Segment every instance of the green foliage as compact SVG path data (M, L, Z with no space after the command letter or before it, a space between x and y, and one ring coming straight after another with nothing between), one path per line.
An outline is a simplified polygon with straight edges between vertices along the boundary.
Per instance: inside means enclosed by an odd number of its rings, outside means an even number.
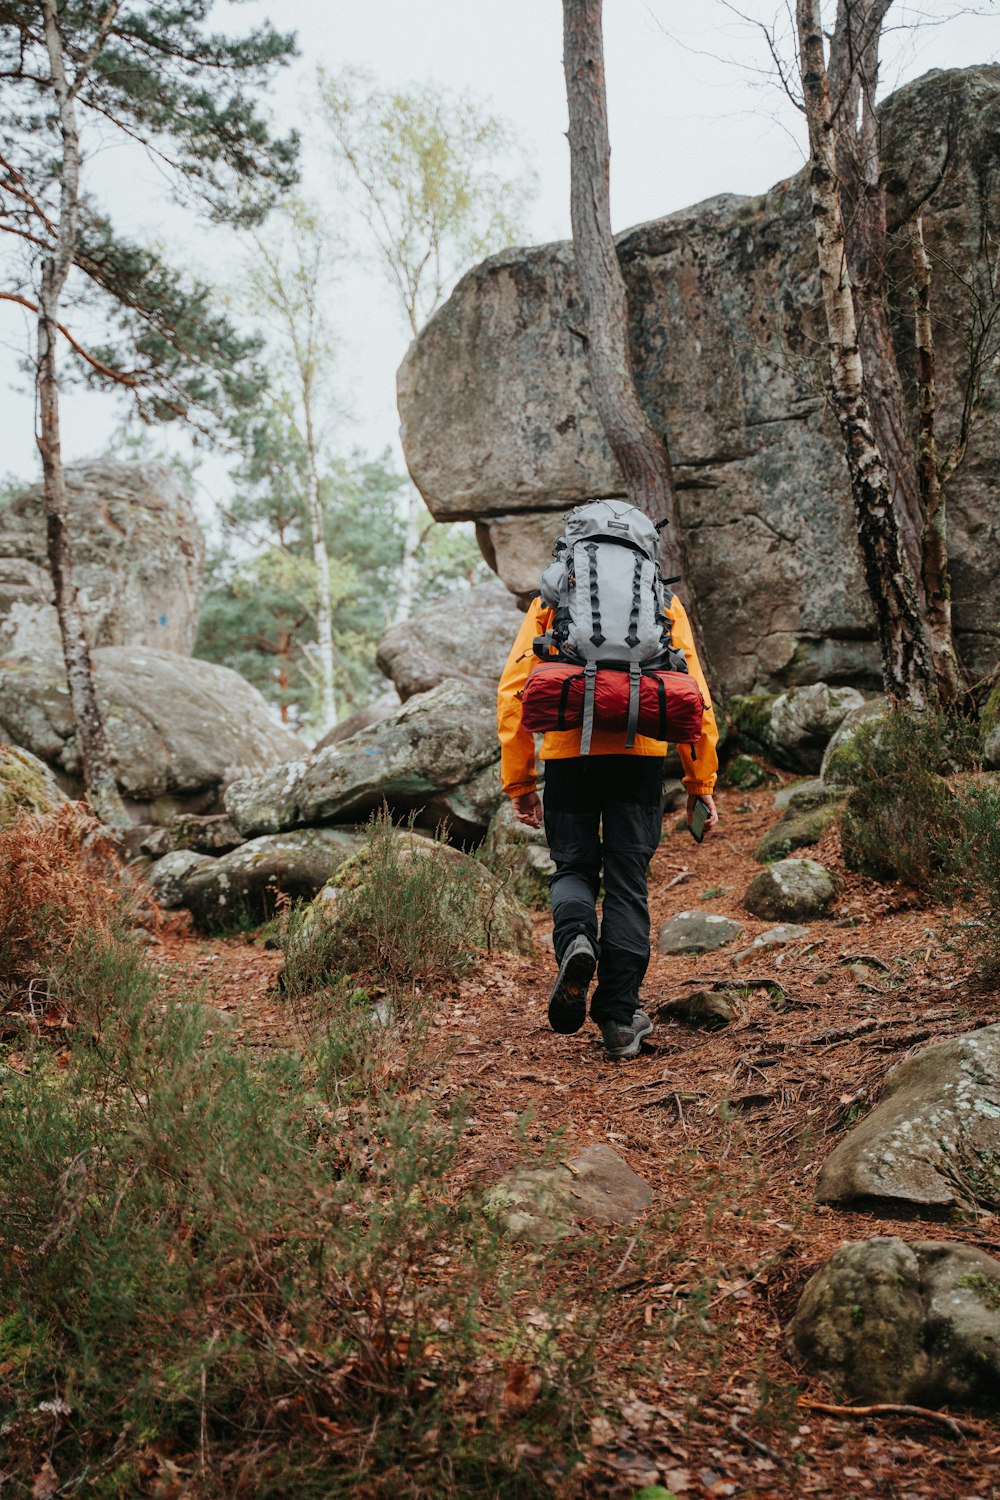
M522 950L531 937L526 915L505 884L477 861L442 842L396 829L385 811L369 821L366 845L341 867L323 896L304 913L291 916L281 942L286 955L285 985L290 994L309 994L331 979L365 980L394 999L414 995L455 978L470 967L481 948Z
M86 195L87 153L111 140L144 145L171 174L174 191L215 222L254 224L295 178L297 138L274 139L256 96L294 52L294 39L265 24L238 35L207 29L213 0L145 0L113 9L97 0L61 0L55 26L83 146L83 180L76 226L62 176L66 156L40 5L0 6L0 69L6 79L0 117L7 181L0 195L0 230L35 248L20 286L36 293L42 267L56 258L59 233L67 239L73 271L65 293L68 305L95 310L112 336L85 357L71 344L74 372L101 388L127 390L144 419L158 421L183 417L208 430L234 405L254 403L263 375L253 367L258 340L243 335L213 307L207 283L174 265L157 250L119 234L99 204Z
M404 90L381 90L365 72L347 69L338 75L320 71L321 106L342 190L364 222L411 332L415 334L463 270L502 246L516 242L536 183L507 121L485 112L476 101L429 84Z
M843 814L842 835L845 859L850 866L881 879L899 879L925 893L952 891L961 872L957 855L961 834L959 801L945 777L975 765L978 748L977 729L968 720L930 712L918 714L897 706L887 716L861 724L849 744L854 789Z
M966 777L959 787L957 812L959 836L955 851L956 882L960 892L970 904L974 915L970 923L962 928L965 944L985 974L993 978L1000 973L1000 777Z
M237 496L223 515L223 543L209 557L196 654L240 671L289 717L308 722L316 698L316 674L312 654L316 640L315 577L303 493L296 470L299 457L293 432L278 410L254 429L253 445L237 472ZM402 558L403 540L398 497L404 480L391 469L388 453L375 460L354 452L348 459L331 458L323 476L322 490L330 568L332 619L336 648L335 679L341 703L349 708L362 706L378 682L374 651L394 604L394 579Z
M0 1417L12 1495L25 1498L43 1459L49 1458L62 1486L115 1496L150 1493L180 1477L204 1496L393 1496L536 1495L543 1471L566 1471L575 1460L571 1425L590 1362L590 1344L551 1306L543 1343L521 1315L538 1304L535 1266L523 1268L473 1197L456 1197L448 1186L465 1117L459 1104L446 1123L389 1081L341 1108L344 1055L330 1047L249 1052L210 1035L198 1003L151 970L138 946L105 933L80 950L90 967L77 978L92 1000L61 1068L38 1042L25 1075L5 1072L0 1139ZM530 1415L532 1444L523 1450L524 1424L502 1402L510 1368L538 1371L542 1388Z

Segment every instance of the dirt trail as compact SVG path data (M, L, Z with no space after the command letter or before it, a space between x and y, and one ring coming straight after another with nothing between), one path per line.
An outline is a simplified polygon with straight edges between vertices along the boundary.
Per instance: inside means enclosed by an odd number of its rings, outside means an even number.
M700 848L668 818L650 876L653 929L679 910L702 909L734 917L743 924L745 941L705 957L654 956L643 993L649 1013L698 984L770 979L785 990L784 1004L765 988L745 992L735 1024L714 1033L661 1021L640 1059L627 1065L606 1061L594 1026L566 1038L548 1030L544 1007L554 968L545 914L538 915L535 958L492 957L441 999L434 1023L450 1042L448 1064L437 1091L442 1109L459 1091L472 1097L462 1183L493 1180L521 1154L522 1116L532 1113L529 1140L543 1144L562 1131L568 1146L607 1141L655 1188L649 1222L614 1281L613 1314L601 1339L605 1410L590 1431L587 1495L629 1495L641 1484L660 1483L682 1496L785 1495L1000 1498L1000 1426L978 1422L960 1439L935 1424L894 1418L871 1422L830 1418L795 1406L798 1397L830 1400L829 1390L803 1376L784 1357L781 1330L808 1275L843 1241L880 1234L959 1239L1000 1255L1000 1225L988 1214L975 1224L855 1215L815 1204L812 1190L821 1163L858 1109L870 1102L886 1072L919 1044L998 1020L1000 995L976 982L949 941L950 912L919 907L905 891L868 882L842 870L835 832L809 854L836 868L843 882L831 916L811 923L808 939L734 966L731 956L771 924L747 917L740 898L758 867L752 857L759 836L778 818L770 791L720 794L720 832ZM242 941L163 937L161 949L183 974L206 980L209 1000L248 1045L280 1045L293 1025L273 987L281 957Z

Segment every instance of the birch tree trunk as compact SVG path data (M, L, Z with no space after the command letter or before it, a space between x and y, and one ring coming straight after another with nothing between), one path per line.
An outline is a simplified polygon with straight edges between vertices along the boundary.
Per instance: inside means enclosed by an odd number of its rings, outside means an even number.
M890 478L903 550L914 578L920 573L923 514L915 460L911 414L901 380L889 320L887 277L888 236L886 194L882 177L878 119L875 110L882 28L893 0L838 0L836 23L830 44L829 89L848 268L854 292L859 348L874 432Z
M58 109L62 146L59 183L60 201L55 245L43 261L39 302L37 371L38 423L36 439L43 467L48 558L60 628L69 692L79 741L84 785L97 816L108 825L126 827L129 822L113 773L110 747L95 691L90 653L75 584L68 531L65 485L61 451L58 374L56 351L60 301L75 254L78 225L80 146L73 99L80 80L71 87L67 77L56 0L42 0L45 40ZM112 5L108 13L112 18L117 7Z
M832 401L843 436L864 568L877 625L886 695L920 710L934 698L933 670L913 575L902 546L888 470L875 435L860 352L856 310L847 261L830 96L818 0L796 0L800 68L811 151L810 191L828 338Z
M610 216L610 157L602 30L602 0L563 0L564 64L569 112L569 139L571 162L571 217L577 279L584 305L588 365L598 414L608 442L624 474L630 501L656 520L669 523L661 533L660 554L666 571L686 578L686 557L669 454L642 408L635 385L629 342L626 288L614 244Z
M321 737L336 725L337 717L334 670L335 654L332 626L332 609L330 589L330 566L326 537L320 475L313 420L311 380L303 379L308 472L307 505L316 581L316 625L319 654L322 727Z
M918 216L914 225L912 244L915 300L914 304L919 400L918 434L916 466L923 511L921 567L929 647L934 665L938 697L943 707L956 707L967 697L967 689L954 648L951 607L951 592L947 545L946 500L939 462L935 425L936 411L936 369L933 330L930 313L931 267L924 242L922 219Z

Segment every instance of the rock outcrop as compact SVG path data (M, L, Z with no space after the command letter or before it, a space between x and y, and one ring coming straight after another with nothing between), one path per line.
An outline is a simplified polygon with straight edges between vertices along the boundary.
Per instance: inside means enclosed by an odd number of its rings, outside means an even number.
M840 1395L860 1402L885 1402L937 1407L944 1404L982 1406L996 1412L1000 1387L1000 1262L975 1247L940 1241L905 1242L895 1237L879 1237L842 1246L808 1282L787 1333L790 1352L806 1367L830 1380Z
M925 1048L900 1064L887 1076L878 1105L837 1145L823 1166L816 1194L824 1203L885 1199L919 1208L972 1210L977 1205L992 1211L1000 1210L1000 1024Z
M65 468L69 528L79 600L91 647L144 646L190 655L194 645L203 579L205 545L191 503L173 471L162 463L131 463L105 460ZM46 554L45 504L41 486L34 486L0 510L0 655L60 652L61 642Z
M805 173L756 198L722 196L628 231L616 241L629 293L632 350L640 396L655 427L668 436L692 571L717 687L730 694L822 682L879 688L878 653L859 558L840 435L823 397L826 343ZM566 243L500 253L469 272L414 342L398 374L403 443L410 471L437 519L475 519L485 555L515 593L532 591L566 507L595 496L624 494L623 481L601 431L591 394L571 247ZM905 225L918 203L935 267L935 291L940 429L956 431L967 371L964 338L971 314L967 285L984 274L981 247L994 232L1000 165L1000 66L928 74L886 100L881 116L890 231ZM1000 369L984 371L983 396L967 458L948 486L957 637L975 676L993 667L999 632L995 602L1000 586L1000 517L995 502L1000 455ZM893 327L905 380L914 369L909 249L900 235L891 274Z
M275 723L262 696L238 674L226 668L170 652L138 647L101 647L92 653L97 694L111 745L114 770L123 794L143 821L162 824L178 811L218 812L222 789L233 779L257 772L305 751L297 737ZM37 655L0 659L0 736L27 749L49 765L73 793L80 790L79 749L61 656Z
M386 803L395 814L416 813L419 825L432 828L444 820L458 837L482 837L501 800L494 689L486 684L454 679L410 699L395 715L309 757L280 765L258 777L236 781L227 791L224 805L241 833L247 837L299 827L362 820Z
M516 602L498 580L452 591L438 598L406 620L390 625L380 639L377 656L378 667L391 679L403 701L452 679L486 683L495 690L522 618Z

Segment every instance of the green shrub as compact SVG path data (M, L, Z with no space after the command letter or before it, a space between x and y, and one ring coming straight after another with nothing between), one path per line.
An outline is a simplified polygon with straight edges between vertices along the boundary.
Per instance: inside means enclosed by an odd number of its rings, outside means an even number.
M425 1103L390 1086L340 1105L344 1057L333 1049L248 1051L207 1034L201 1008L150 970L137 944L95 934L82 987L100 988L62 1066L40 1042L30 1052L28 1073L5 1072L0 1128L0 1424L13 1496L25 1496L46 1459L64 1492L132 1498L176 1483L198 1497L535 1495L577 1460L573 1431L592 1349L580 1322L524 1319L525 1302L538 1309L537 1262L527 1270L472 1198L449 1189L464 1117L460 1103L442 1123ZM520 1370L535 1372L541 1387L529 1414L504 1403L505 1384Z
M342 975L396 998L451 981L470 967L481 949L529 951L532 932L527 914L503 882L475 860L442 842L395 828L385 812L369 821L365 846L342 866L328 887L305 913L286 922L282 942L286 957L285 985L291 993L305 994Z
M958 789L958 815L961 837L956 857L961 871L960 893L969 903L974 916L961 929L967 947L984 973L992 977L1000 975L1000 776L963 777Z
M851 742L854 788L841 819L843 851L847 864L879 879L899 879L928 895L953 892L962 875L960 853L963 837L958 798L945 777L976 766L978 739L976 727L966 720L935 713L916 714L898 706L884 717L860 725Z

